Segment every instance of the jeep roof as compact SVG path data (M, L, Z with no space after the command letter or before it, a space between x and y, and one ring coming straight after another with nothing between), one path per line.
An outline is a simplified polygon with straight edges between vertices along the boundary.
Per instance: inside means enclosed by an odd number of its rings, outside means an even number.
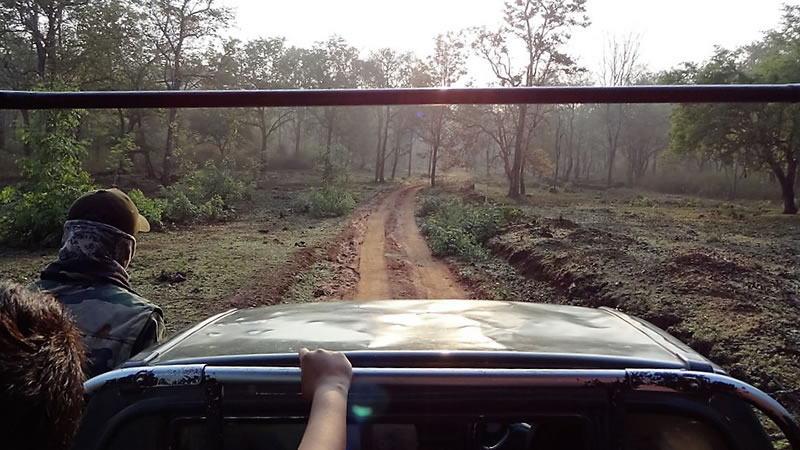
M609 308L591 308L512 302L464 300L388 300L363 302L336 302L284 305L229 311L215 316L179 334L162 344L133 358L125 367L173 364L258 365L295 365L297 351L304 347L345 351L356 364L369 362L371 366L417 367L434 365L440 367L605 368L662 368L724 373L720 368L667 333L644 321Z

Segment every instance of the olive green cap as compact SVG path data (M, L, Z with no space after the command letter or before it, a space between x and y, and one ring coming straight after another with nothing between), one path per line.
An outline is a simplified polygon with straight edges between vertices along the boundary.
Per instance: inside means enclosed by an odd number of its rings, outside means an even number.
M150 232L150 224L139 212L133 201L123 192L116 188L98 190L85 194L75 201L68 212L68 220L89 220L112 226L131 235L135 235L139 232Z

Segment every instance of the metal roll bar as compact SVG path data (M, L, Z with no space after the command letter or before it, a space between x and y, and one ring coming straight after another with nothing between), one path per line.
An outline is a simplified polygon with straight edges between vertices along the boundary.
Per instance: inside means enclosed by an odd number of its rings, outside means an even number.
M54 92L0 91L0 109L52 109L75 108L95 109L110 108L200 108L338 106L402 105L471 104L527 104L614 103L761 103L765 102L792 103L800 102L800 84L778 85L678 85L603 87L536 87L514 88L465 88L363 89L295 90L155 91L110 91Z
M668 369L610 369L596 370L574 369L450 369L424 368L418 369L396 368L353 368L353 385L495 387L560 388L604 388L637 391L653 391L677 393L719 393L738 397L758 409L775 422L794 448L800 448L800 427L786 409L762 391L741 381L722 374ZM145 388L196 385L205 383L232 384L297 384L299 392L300 369L296 367L234 367L191 365L175 365L117 369L89 380L84 384L86 395L94 394L109 382L115 385Z

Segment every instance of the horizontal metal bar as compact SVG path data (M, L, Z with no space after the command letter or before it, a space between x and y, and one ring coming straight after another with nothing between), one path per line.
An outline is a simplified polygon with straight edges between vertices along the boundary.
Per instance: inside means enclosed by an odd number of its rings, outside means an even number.
M203 375L204 365L197 364L193 365L140 367L123 368L104 373L88 380L84 384L84 395L90 395L97 391L107 384L113 383L121 386L130 387L183 386L201 384L204 380Z
M316 90L141 91L43 92L13 91L0 91L0 109L127 108L178 108L328 106L473 104L535 104L608 103L757 103L768 102L791 103L800 102L800 84L784 84L780 85L678 85L607 87L547 87L501 88L344 89Z
M447 369L429 368L421 369L375 368L354 368L353 373L353 384L420 386L521 387L578 387L620 383L626 380L626 370L583 370L561 369ZM274 383L300 383L300 369L287 367L270 368L256 367L206 367L205 377L221 383L251 383L255 382Z

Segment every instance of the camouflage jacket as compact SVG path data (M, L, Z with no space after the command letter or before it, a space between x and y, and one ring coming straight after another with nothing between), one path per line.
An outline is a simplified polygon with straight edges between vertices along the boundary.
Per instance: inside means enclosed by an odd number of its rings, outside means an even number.
M126 269L135 248L135 239L113 227L86 221L69 221L65 226L63 242L58 260L44 269L40 281L34 284L32 288L50 293L61 303L67 307L84 336L84 341L90 354L88 375L92 377L113 369L141 351L163 339L166 330L161 309L136 293L131 287Z

